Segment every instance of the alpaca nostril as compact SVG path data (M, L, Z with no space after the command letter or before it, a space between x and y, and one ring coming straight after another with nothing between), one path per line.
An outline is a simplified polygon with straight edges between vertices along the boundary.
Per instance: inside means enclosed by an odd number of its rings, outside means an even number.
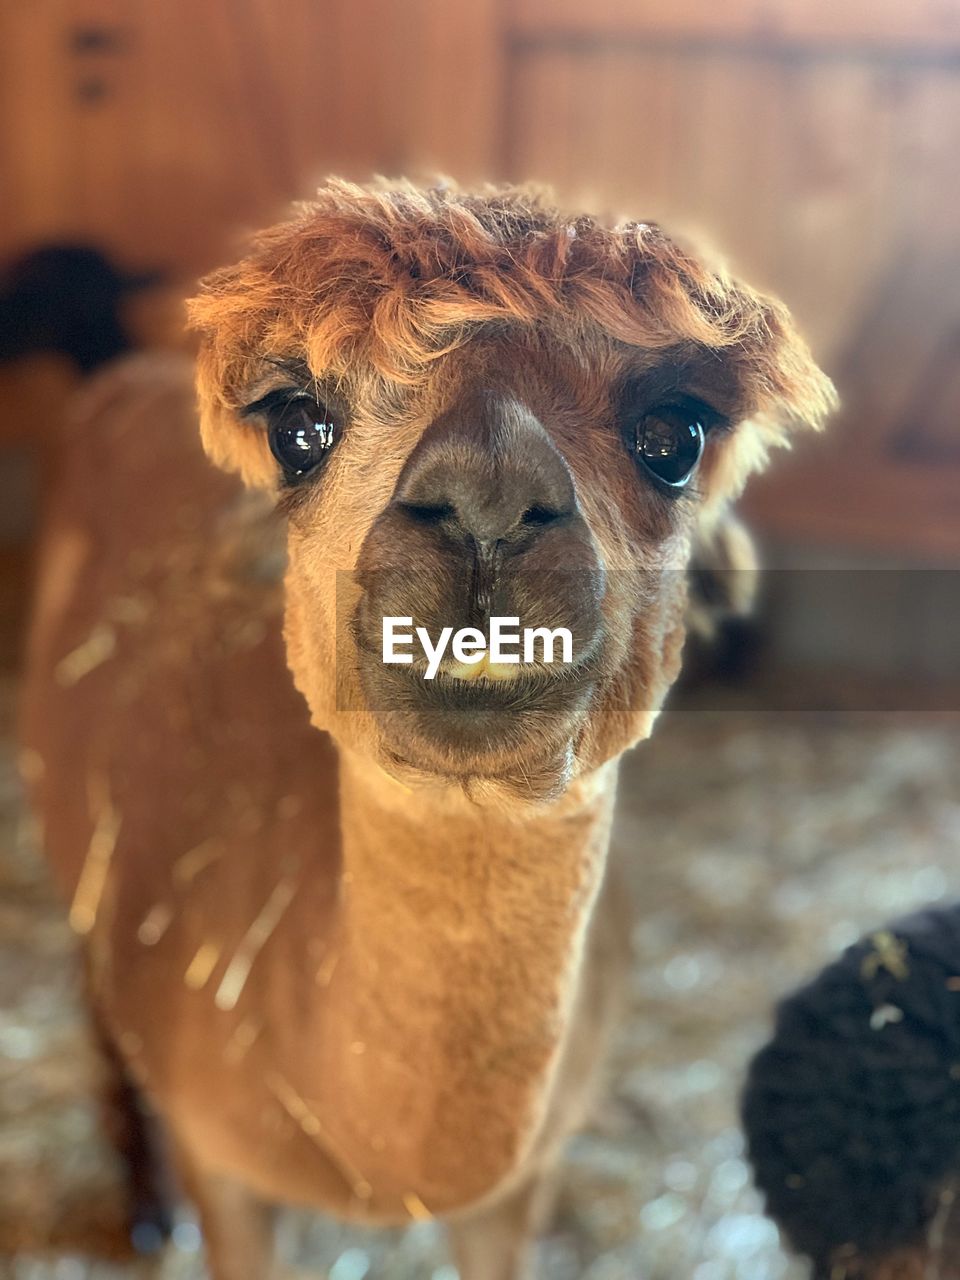
M490 395L450 411L427 428L405 465L397 481L391 506L410 523L465 548L500 544L514 552L522 551L578 511L573 478L562 456L538 420L521 405L507 397Z
M500 509L498 505L481 503L438 501L401 501L395 503L413 523L423 526L443 527L450 531L458 530L479 544L485 545L503 540L512 541L520 534L532 534L564 518L569 512L541 503L532 504L513 518Z

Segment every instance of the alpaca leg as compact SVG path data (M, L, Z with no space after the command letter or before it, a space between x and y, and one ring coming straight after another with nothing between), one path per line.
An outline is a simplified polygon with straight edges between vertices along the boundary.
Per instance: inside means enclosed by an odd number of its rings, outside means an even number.
M486 1209L450 1224L449 1229L452 1250L461 1280L521 1280L528 1275L529 1257L532 1243L545 1225L553 1204L556 1188L556 1174L539 1172L507 1197Z
M178 1151L178 1165L185 1191L197 1211L203 1236L208 1272L212 1280L266 1280L273 1275L274 1233L274 1209L234 1179L204 1170L182 1146Z
M93 1029L107 1071L100 1105L107 1136L121 1159L125 1171L128 1200L127 1220L130 1242L138 1253L145 1255L159 1251L170 1236L176 1199L160 1123L152 1113L110 1036L93 1010Z

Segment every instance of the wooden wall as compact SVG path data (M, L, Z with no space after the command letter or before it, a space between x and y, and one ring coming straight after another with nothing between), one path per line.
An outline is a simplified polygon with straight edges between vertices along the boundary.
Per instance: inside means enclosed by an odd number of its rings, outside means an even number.
M785 538L936 560L960 559L960 23L960 6L895 0L739 0L721 5L689 0L658 6L627 0L517 0L507 69L511 128L506 145L510 173L546 172L570 196L707 233L749 280L779 292L789 303L841 388L845 407L823 447L808 447L753 488L746 504L756 524Z
M754 490L749 502L755 522L781 538L940 560L960 556L960 45L960 4L938 0L417 0L7 0L0 0L0 253L45 237L84 236L102 242L130 264L167 266L185 280L230 253L236 229L266 221L328 171L443 171L465 180L485 177L544 178L570 201L692 228L722 246L745 276L784 295L840 384L846 407L828 443L805 451Z
M0 167L5 187L0 246L4 249L42 237L88 235L140 264L162 263L191 274L212 265L237 230L276 217L290 199L305 196L331 170L366 176L376 169L393 172L430 162L484 176L496 167L498 72L490 58L498 48L497 5L485 0L176 0L0 0ZM448 55L459 45L471 53L460 60Z

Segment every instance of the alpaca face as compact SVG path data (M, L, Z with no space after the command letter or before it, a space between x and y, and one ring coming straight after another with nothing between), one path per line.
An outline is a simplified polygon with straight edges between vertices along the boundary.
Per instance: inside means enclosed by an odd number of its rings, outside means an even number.
M211 278L192 313L204 336L199 378L205 442L214 459L275 492L288 523L287 640L290 667L317 724L398 775L460 785L475 794L550 796L646 734L680 665L686 570L693 544L721 520L727 502L782 434L783 412L817 422L831 394L780 308L701 266L651 227L606 230L583 218L572 222L512 191L477 198L401 187L367 190L337 184L297 221L268 232L245 263ZM549 662L543 645L517 664L476 655L492 617L570 636L569 661ZM408 620L434 650L397 663L384 662L384 619ZM440 640L464 629L475 649L437 657Z

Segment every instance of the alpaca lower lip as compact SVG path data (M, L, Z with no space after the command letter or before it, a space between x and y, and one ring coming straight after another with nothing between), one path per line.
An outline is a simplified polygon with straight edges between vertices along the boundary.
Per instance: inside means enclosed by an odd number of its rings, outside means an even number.
M461 679L442 669L429 682L407 667L368 669L364 683L368 707L380 721L387 753L405 764L428 773L449 776L512 777L518 770L526 777L538 759L560 757L581 724L598 678L599 655L573 668L563 668L563 674L539 668L518 674L513 680Z
M428 773L455 776L509 777L519 774L526 777L539 760L559 758L575 735L587 705L591 686L583 686L577 696L565 692L562 702L552 704L543 698L510 702L495 693L485 699L481 689L472 689L466 697L460 697L450 688L427 703L382 717L386 752L401 763Z

